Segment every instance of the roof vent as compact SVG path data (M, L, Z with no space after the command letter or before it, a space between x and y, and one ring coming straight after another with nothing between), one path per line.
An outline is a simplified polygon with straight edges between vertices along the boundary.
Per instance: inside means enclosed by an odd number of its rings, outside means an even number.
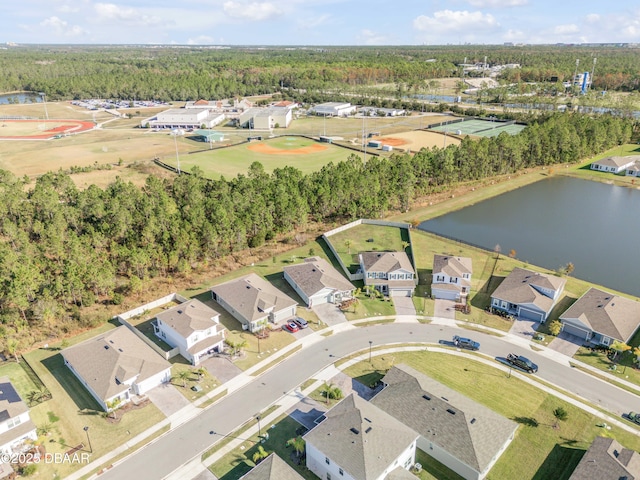
M366 417L364 417L364 420L370 423L372 423L371 420Z
M441 398L445 401L448 402L449 401L448 398L442 396Z
M357 435L359 434L359 430L354 427L353 427L349 430L353 433Z
M457 414L456 413L455 411L449 408L450 409L445 410L449 413L453 415Z
M318 271L314 268L313 267L312 272L315 272Z
M246 285L246 289L250 289L251 288L250 285Z
M182 314L184 312L182 310L178 310L177 312L178 314Z
M475 417L471 419L470 423L473 424L476 422L476 418Z
M431 397L425 394L425 395L422 396L422 398L424 398L426 400L431 400Z
M107 350L109 349L109 346L108 345L104 345L104 349Z
M614 450L613 453L616 458L619 456L619 452L618 450Z
M122 353L123 353L123 350L120 348L118 348L118 351Z
M365 431L365 433L369 433L372 429L372 427L368 427Z

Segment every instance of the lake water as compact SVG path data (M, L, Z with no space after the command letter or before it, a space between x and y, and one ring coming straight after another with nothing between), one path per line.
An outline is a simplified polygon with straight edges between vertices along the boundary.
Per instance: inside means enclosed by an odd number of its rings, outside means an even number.
M21 103L41 103L43 99L39 95L29 92L18 92L20 93L0 94L0 104Z
M515 190L420 224L420 229L453 238L492 250L499 244L503 255L514 249L518 259L553 270L572 262L576 266L572 276L640 297L640 190L566 177L553 177Z

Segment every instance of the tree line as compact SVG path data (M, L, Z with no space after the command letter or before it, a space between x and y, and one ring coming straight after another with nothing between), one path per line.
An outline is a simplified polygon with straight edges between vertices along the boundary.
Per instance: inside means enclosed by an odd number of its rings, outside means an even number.
M556 115L535 118L519 135L469 140L441 149L424 149L414 155L396 154L389 158L369 156L366 162L357 154L345 154L345 160L306 175L290 165L267 173L260 163L254 163L246 174L230 179L209 180L195 167L190 175L179 175L169 182L150 175L141 189L119 178L104 189L94 186L80 191L65 172L48 173L38 178L34 186L26 189L26 180L0 170L0 327L1 348L11 354L41 339L49 338L103 321L88 314L88 307L97 302L119 304L126 295L142 291L149 278L188 275L195 268L226 255L263 244L281 234L289 234L311 222L337 222L363 217L379 218L393 210L407 211L419 197L445 190L455 184L514 172L531 167L574 162L630 140L633 126L632 120L605 115L594 118L575 114Z

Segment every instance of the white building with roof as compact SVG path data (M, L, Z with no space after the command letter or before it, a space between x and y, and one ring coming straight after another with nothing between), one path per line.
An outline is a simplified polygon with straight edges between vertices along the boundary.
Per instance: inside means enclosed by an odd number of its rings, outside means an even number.
M328 102L326 103L318 104L310 109L310 112L320 116L332 116L345 117L354 113L355 113L357 107L348 102Z
M634 166L639 157L638 155L630 155L628 156L612 156L593 162L590 168L593 170L618 174Z
M210 108L199 108L179 109L175 108L158 113L156 116L145 119L141 121L141 127L146 128L177 129L186 129L211 128L223 122L227 116L223 113L212 112Z
M318 257L305 258L304 263L284 267L284 278L300 296L307 306L312 306L327 303L338 303L353 296L355 288L345 277L328 262L322 258Z
M274 128L288 128L293 118L292 114L293 106L271 106L269 107L256 107L250 108L239 115L238 126L244 128L251 128L257 130L270 130Z
M383 294L391 297L396 296L404 296L411 297L418 282L416 277L415 270L408 256L405 252L388 252L373 251L369 252L361 252L359 256L360 270L362 271L365 286L372 286Z

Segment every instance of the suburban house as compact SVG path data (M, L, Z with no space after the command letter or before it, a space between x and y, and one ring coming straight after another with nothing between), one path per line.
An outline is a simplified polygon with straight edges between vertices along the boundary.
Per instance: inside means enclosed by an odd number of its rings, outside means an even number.
M27 442L37 440L37 435L36 426L30 418L28 407L22 400L7 375L0 378L0 452L4 454L20 453L31 447ZM12 462L0 462L8 464Z
M273 453L263 460L249 472L240 478L240 480L304 480L304 478L299 474L288 464L276 454Z
M512 421L406 365L398 365L391 368L382 380L384 388L373 397L371 403L419 433L417 447L467 480L476 480L484 478L514 438L518 425Z
M247 275L211 288L212 298L217 302L235 318L242 323L244 329L252 332L260 330L270 322L275 324L293 317L296 312L297 302L256 274L252 273Z
M153 322L154 334L171 346L179 348L180 354L194 365L198 365L200 361L213 353L222 351L224 347L225 329L220 323L220 314L197 299L192 299L158 314Z
M338 479L355 480L387 480L389 474L397 469L408 469L414 464L416 447L417 433L409 427L355 394L351 394L326 413L323 420L303 437L306 443L306 463L308 468L321 479L334 480Z
M609 157L596 161L591 164L591 169L605 172L609 172L617 174L624 171L628 168L634 165L639 156L636 155L632 155L628 156L615 156Z
M345 117L352 114L356 112L356 106L348 102L326 102L315 106L310 109L311 112L319 116L334 116Z
M625 174L627 176L631 176L640 177L640 159L637 159L631 166L627 167Z
M544 323L558 300L565 286L566 279L532 271L516 267L502 282L495 290L491 297L491 308L500 310L519 317Z
M320 304L329 303L340 303L343 299L352 298L355 288L348 280L325 259L318 257L305 258L304 263L284 267L284 277L287 281L309 307Z
M74 374L105 411L109 411L121 404L131 401L133 396L140 396L155 387L169 381L171 377L171 365L125 326L121 326L103 334L63 350L62 354L65 364Z
M595 479L602 480L636 480L640 479L640 454L636 451L625 448L614 439L600 436L595 438L591 445L573 472L569 480L591 480Z
M392 296L413 296L417 280L413 266L408 256L405 252L384 252L373 251L369 252L363 252L359 254L360 269L363 273L365 286L373 286L379 291L385 295Z
M447 255L434 255L431 293L433 298L459 301L462 297L466 297L469 293L471 285L472 265L471 259L467 257L459 257Z
M578 336L586 341L607 346L616 340L627 343L634 334L640 325L640 302L616 295L595 288L591 288L559 317L564 331L570 334Z

